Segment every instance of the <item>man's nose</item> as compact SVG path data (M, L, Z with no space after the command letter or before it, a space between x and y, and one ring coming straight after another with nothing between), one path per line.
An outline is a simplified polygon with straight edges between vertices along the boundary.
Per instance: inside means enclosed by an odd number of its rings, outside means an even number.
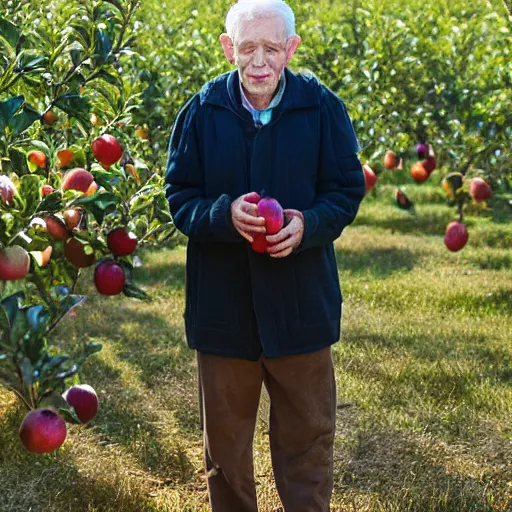
M264 49L260 47L261 48L257 48L254 54L253 61L253 65L258 66L260 67L265 65L266 61L265 60L265 54Z

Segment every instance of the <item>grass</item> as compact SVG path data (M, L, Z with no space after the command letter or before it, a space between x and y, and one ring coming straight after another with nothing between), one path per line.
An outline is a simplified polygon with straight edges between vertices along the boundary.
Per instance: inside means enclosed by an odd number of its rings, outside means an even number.
M395 209L391 203L392 194L384 189L379 199L365 199L358 219L335 244L344 297L343 340L333 347L338 389L338 417L335 456L335 489L331 509L340 512L470 512L512 510L512 265L509 239L496 233L510 233L510 223L490 223L487 216L469 218L470 242L460 253L448 253L442 242L443 225L454 213L440 202L428 206L419 201L415 216ZM186 346L183 328L185 249L180 247L147 253L137 278L156 298L146 305L126 298L103 298L91 292L89 301L72 317L65 320L56 334L58 344L70 351L85 340L98 339L105 347L82 371L82 381L94 385L102 403L97 417L89 426L70 425L68 439L57 455L37 456L23 451L16 434L24 412L11 394L0 391L0 512L207 511L206 485L202 475L202 436L199 426L194 355ZM268 399L263 395L255 442L257 491L262 512L280 511L269 461L267 429ZM500 239L500 243L484 246L484 241Z

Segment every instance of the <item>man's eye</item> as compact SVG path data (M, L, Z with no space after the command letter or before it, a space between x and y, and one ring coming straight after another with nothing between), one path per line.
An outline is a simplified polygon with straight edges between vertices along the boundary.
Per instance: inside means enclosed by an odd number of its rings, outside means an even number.
M267 48L267 53L271 53L273 54L277 52L278 51L274 48Z

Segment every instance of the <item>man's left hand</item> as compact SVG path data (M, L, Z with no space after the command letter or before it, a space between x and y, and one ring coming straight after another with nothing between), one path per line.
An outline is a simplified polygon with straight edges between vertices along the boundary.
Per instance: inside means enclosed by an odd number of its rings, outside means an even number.
M266 239L269 245L267 251L271 257L278 258L282 258L291 254L293 250L299 246L302 240L304 232L304 217L300 211L291 209L284 210L284 214L289 222L287 225L276 234L267 236Z

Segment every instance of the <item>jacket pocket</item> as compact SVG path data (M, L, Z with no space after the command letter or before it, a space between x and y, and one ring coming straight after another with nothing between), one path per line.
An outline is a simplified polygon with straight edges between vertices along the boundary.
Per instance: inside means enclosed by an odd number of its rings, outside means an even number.
M238 321L239 313L235 302L235 291L238 265L233 260L233 254L221 247L211 244L198 252L196 273L197 283L195 297L191 297L190 309L194 311L194 323L198 328L210 329L228 332L236 332L238 328Z
M338 274L332 247L312 248L295 256L295 276L300 325L309 326L323 324L339 319L341 315L341 305L342 301Z

